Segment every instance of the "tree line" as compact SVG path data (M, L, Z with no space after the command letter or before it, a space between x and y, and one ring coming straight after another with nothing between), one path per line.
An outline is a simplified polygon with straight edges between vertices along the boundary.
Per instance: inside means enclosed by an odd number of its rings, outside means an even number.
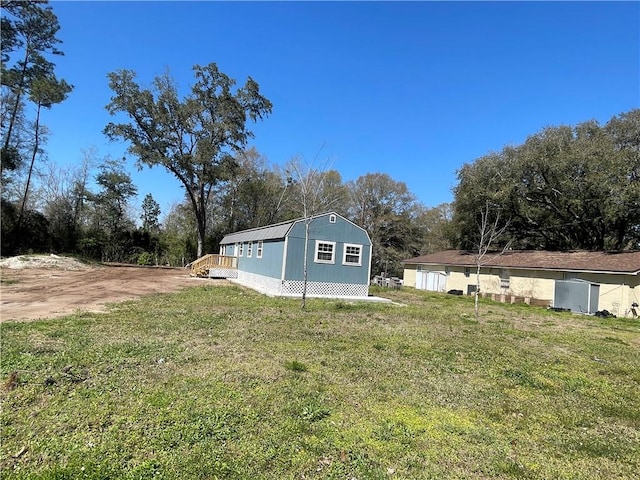
M198 257L198 220L188 197L175 203L167 213L162 211L150 192L145 195L138 210L131 206L139 192L125 168L124 161L98 157L96 151L86 151L81 163L75 168L63 170L53 165L39 173L40 179L22 229L16 229L18 197L10 197L2 199L2 255L36 252L73 253L101 261L182 266ZM369 232L374 246L372 272L401 275L401 259L448 247L445 228L449 220L450 208L446 204L436 208L428 208L420 203L403 182L395 181L386 173L370 173L345 183L337 170L322 171L324 181L319 185L318 198L332 200L327 207L363 226ZM212 188L204 213L206 227L203 252L217 252L220 240L227 233L300 218L303 182L293 176L291 167L299 158L284 166L270 165L265 157L252 147L228 159L228 171Z
M478 226L487 206L493 214L500 217L501 236L496 239L496 247L511 242L511 248L558 251L575 250L624 250L640 248L640 109L613 116L604 126L595 121L587 121L574 126L548 127L528 137L522 145L504 147L501 151L490 153L458 169L458 183L454 190L454 213L451 227L452 243L462 248L474 250L478 235Z
M63 101L73 87L55 76L52 58L60 54L57 19L46 2L9 2L2 2L2 256L31 251L74 253L104 261L183 265L208 252L216 252L220 239L228 233L333 210L366 229L373 243L372 274L402 275L402 259L448 248L475 249L490 215L499 234L494 247L509 244L514 248L559 250L576 249L623 249L640 248L640 110L616 115L603 127L593 120L574 126L549 127L527 139L523 144L485 155L459 169L453 203L427 208L404 185L383 172L369 173L346 183L330 165L308 165L303 157L295 157L283 166L274 165L248 144L253 135L250 124L267 118L273 106L250 76L240 87L213 63L193 66L194 81L188 94L180 97L175 81L167 74L156 77L148 88L140 85L133 70L117 70L107 76L113 95L106 109L123 121L107 123L103 133L109 138L123 141L140 168L159 166L170 172L184 189L186 195L164 213L150 193L145 195L138 213L131 207L139 192L121 160L99 157L99 153L89 149L75 168L63 169L45 160L46 129L40 121L40 111Z

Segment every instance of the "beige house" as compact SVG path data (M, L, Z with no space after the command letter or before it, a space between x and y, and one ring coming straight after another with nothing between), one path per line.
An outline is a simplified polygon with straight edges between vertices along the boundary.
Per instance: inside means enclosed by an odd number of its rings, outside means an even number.
M501 255L487 254L483 259L480 271L480 291L483 296L489 295L498 301L535 303L590 314L605 310L617 316L633 317L640 312L636 304L640 304L640 251L614 253L577 251L573 252L508 251ZM445 292L456 290L465 294L474 294L476 286L476 256L471 252L449 250L404 260L404 286L420 289Z

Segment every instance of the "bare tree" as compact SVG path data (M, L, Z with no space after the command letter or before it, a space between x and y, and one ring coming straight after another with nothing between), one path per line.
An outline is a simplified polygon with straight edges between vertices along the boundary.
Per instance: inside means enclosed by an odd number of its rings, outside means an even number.
M296 194L292 197L297 201L297 209L302 216L305 228L305 234L303 268L302 310L306 305L308 270L308 253L309 233L312 222L317 215L330 209L339 200L332 193L327 191L327 179L332 170L329 170L330 160L318 161L319 151L313 162L309 164L300 156L292 158L285 168L285 172Z
M509 225L509 220L501 224L501 215L499 209L493 209L489 201L486 201L484 207L480 212L480 218L478 224L478 241L476 245L476 253L475 257L476 265L476 281L474 311L476 320L479 316L480 271L483 265L492 260L502 255L508 249L512 242L511 239L506 242L501 250L490 250L496 241L504 234ZM487 256L491 251L492 255Z

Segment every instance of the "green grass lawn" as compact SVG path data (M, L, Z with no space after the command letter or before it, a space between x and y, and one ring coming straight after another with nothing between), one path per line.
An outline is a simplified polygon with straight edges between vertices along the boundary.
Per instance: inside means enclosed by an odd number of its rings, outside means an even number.
M208 285L116 305L106 314L81 314L40 322L2 324L1 349L2 398L0 463L2 479L444 479L633 479L640 473L640 321L608 319L549 312L539 308L482 302L479 322L473 315L473 299L411 290L377 291L403 305L311 300L302 312L299 301L269 298L241 288Z

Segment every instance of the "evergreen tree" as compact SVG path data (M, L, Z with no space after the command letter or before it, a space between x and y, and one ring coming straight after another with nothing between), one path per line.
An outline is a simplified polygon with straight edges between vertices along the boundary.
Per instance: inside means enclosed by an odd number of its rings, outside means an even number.
M3 99L8 102L6 109L6 115L2 124L2 143L1 147L2 167L0 174L6 169L15 169L22 162L19 135L16 131L16 127L20 126L20 116L26 97L36 98L43 103L58 103L53 101L42 99L42 82L46 79L49 84L56 84L58 92L68 89L67 94L71 87L62 80L56 80L54 72L55 64L48 59L49 56L64 54L56 46L62 42L56 36L60 28L58 20L51 8L43 1L6 1L1 3L2 11L2 43L0 73L2 88L8 92ZM14 60L14 56L20 57Z

